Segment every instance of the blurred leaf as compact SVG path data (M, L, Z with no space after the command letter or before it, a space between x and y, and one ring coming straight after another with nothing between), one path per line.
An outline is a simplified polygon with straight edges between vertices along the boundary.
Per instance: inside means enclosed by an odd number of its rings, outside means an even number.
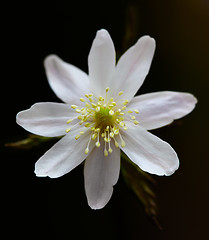
M156 185L156 181L153 179L151 175L143 171L137 166L123 153L122 154L122 160L121 169L125 182L130 189L134 192L136 196L140 201L143 205L146 213L153 221L159 229L163 229L159 223L157 218L158 214L158 208L156 200L156 196L153 190L153 186Z
M129 4L127 8L126 15L125 33L123 40L123 45L122 43L123 51L124 51L128 49L128 48L134 44L138 37L138 30L140 21L139 18L139 12L138 12L136 7L135 4L131 3L133 4Z
M12 148L25 150L40 146L43 142L44 143L52 141L59 139L58 137L44 137L32 134L29 134L27 137L27 138L14 142L8 143L4 145L7 147L8 147Z

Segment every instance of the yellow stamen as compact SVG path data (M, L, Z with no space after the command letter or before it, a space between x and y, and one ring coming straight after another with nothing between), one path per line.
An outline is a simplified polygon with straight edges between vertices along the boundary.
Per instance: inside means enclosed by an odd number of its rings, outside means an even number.
M93 133L91 137L93 141L94 140L97 138L97 133L94 133L94 135Z
M91 108L91 105L89 103L85 103L85 105L87 108Z
M84 126L87 128L91 125L90 124L88 121Z
M66 133L70 132L71 128L67 128L66 131Z
M104 99L101 95L99 98L99 102L100 100L101 102L105 100Z
M110 137L113 138L114 137L114 133L112 132L110 132Z
M75 105L71 105L71 108L76 109L78 107Z
M74 119L69 119L67 122L67 124L71 123L73 120Z
M72 128L76 127L77 125L81 125L90 130L90 137L87 146L85 150L85 154L89 153L90 142L93 141L95 145L98 149L101 145L100 141L104 141L104 156L108 157L106 156L114 151L111 147L111 141L115 141L114 142L115 147L119 147L124 148L126 144L121 135L121 131L127 131L126 120L136 125L140 123L136 120L136 116L132 115L132 113L139 114L139 109L127 109L125 105L128 105L129 101L128 99L120 99L120 96L124 94L123 90L119 92L116 98L110 96L110 87L105 88L105 92L104 96L97 97L91 93L89 94L85 94L85 97L81 97L80 101L82 105L81 107L76 105L71 105L71 108L74 109L77 114L76 117L68 120L67 123L68 124L77 119L80 120L73 125L66 129L66 133L70 132ZM80 131L75 137L77 141L86 131ZM118 142L117 142L120 137L120 146Z
M129 102L130 101L126 100L123 102L123 105L127 105Z
M105 148L104 152L104 156L107 157L108 156L108 152Z
M121 147L123 147L124 149L125 145L125 141L123 141L125 140L121 141Z
M88 154L89 153L89 149L88 146L85 150L85 154Z
M119 145L118 143L114 138L115 142L115 147L117 147L118 149Z
M80 136L78 133L75 137L76 141L77 140L81 137Z
M138 125L140 123L136 120L135 119L133 123L136 125Z

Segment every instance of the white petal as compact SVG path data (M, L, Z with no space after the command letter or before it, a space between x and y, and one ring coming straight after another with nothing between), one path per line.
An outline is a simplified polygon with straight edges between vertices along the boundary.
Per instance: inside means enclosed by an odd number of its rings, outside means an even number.
M56 178L61 176L69 172L81 163L87 156L84 152L90 137L90 132L87 132L81 136L78 140L75 140L75 135L80 131L84 130L84 128L80 128L75 131L70 132L59 141L48 151L36 162L35 167L35 171L36 175L40 177L44 177L48 176L51 178ZM92 150L92 147L95 147L91 144L89 148L89 154Z
M76 104L75 100L80 98L81 97L85 94L89 92L89 79L87 74L78 68L72 65L65 62L55 55L50 55L45 59L44 63L48 80L51 87L57 96L58 97L63 101L67 103Z
M98 97L99 96L104 96L105 92L105 89L111 85L111 81L115 70L115 49L111 38L109 34L106 30L102 29L103 30L98 31L92 45L89 55L88 60L89 70L90 84L92 92Z
M197 100L192 94L177 92L166 91L162 92L159 92L146 94L138 96L133 99L128 106L128 108L133 109L139 109L139 114L137 115L138 119L137 119L142 127L148 130L154 129L170 124L173 120L178 119L190 113L194 109L196 102L197 104Z
M85 189L88 201L89 206L93 209L101 209L107 204L110 199L113 192L113 187L116 183L118 179L119 175L120 167L120 149L114 147L113 152L106 157L104 155L104 149L102 143L100 148L95 148L86 160L84 170L85 185Z
M17 123L25 129L30 132L39 135L49 137L61 136L66 134L65 130L70 127L67 123L67 119L68 120L77 116L77 115L69 105L61 103L55 103L47 102L45 103L37 103L33 105L30 109L22 111L17 114Z
M138 126L134 126L133 128L129 128L128 130L123 132L123 136L126 146L122 149L131 160L136 164L144 171L148 172L152 174L161 175L170 175L174 173L174 171L178 169L179 165L179 161L177 155L172 147L166 142L157 137Z
M123 99L131 100L138 90L142 84L150 68L151 63L153 58L155 47L155 40L148 36L144 36L139 39L135 45L130 48L122 55L117 64L116 69L116 73L112 88L116 89L117 87L118 91L123 91L124 93L122 96Z

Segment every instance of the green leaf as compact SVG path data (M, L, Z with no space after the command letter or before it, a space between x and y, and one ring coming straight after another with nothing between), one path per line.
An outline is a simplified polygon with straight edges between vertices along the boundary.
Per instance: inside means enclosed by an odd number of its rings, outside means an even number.
M158 216L158 209L156 197L152 187L156 185L156 181L153 179L151 175L143 171L137 166L123 153L122 152L121 160L122 158L121 170L124 180L126 184L134 193L138 199L143 204L145 212L149 216L159 229L162 229L161 225L159 224L157 216Z
M18 149L27 150L36 147L41 146L41 144L45 143L59 139L61 138L59 137L44 137L32 134L29 134L26 138L18 141L5 144L6 148L7 147Z

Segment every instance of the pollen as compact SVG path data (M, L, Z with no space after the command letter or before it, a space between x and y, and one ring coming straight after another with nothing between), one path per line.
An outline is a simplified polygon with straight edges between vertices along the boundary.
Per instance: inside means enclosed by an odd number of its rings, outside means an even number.
M73 128L80 125L85 127L84 131L80 131L75 137L76 141L82 138L86 131L90 130L90 134L88 142L86 148L84 152L87 156L89 153L90 145L94 144L98 148L100 148L102 141L104 147L103 152L105 157L107 157L114 151L114 147L119 148L117 147L125 148L126 144L121 134L124 131L128 131L128 121L134 125L138 125L139 121L137 120L137 116L139 113L139 109L128 109L129 100L125 99L122 99L123 91L118 92L118 97L114 98L111 94L110 88L106 86L105 91L105 95L97 97L91 93L80 97L81 107L79 107L76 105L71 105L71 108L74 109L77 114L76 118L70 119L65 123L70 125L66 130L67 135L71 130Z

